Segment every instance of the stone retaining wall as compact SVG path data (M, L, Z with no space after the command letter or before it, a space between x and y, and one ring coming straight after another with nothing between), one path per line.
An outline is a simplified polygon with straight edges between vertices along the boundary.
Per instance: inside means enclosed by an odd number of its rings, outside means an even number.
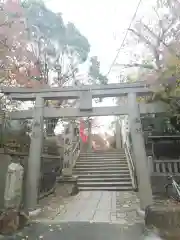
M159 194L158 193L162 194L165 193L165 186L168 182L167 180L167 176L152 176L151 178L152 190L155 195L155 193ZM180 182L180 176L176 177L174 177L177 182Z
M175 240L175 239L179 240L180 238L180 206L174 203L170 202L171 203L167 203L155 204L146 208L145 221L146 227L150 229L156 229L161 237L165 237L165 239L171 239Z

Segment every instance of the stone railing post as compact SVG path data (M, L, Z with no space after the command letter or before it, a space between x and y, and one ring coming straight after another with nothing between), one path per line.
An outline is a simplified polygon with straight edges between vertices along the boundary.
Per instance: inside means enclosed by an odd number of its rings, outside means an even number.
M26 183L26 193L25 204L27 208L32 210L36 208L38 199L39 185L40 178L41 164L41 159L42 147L43 137L44 131L43 133L44 123L43 115L44 103L44 99L38 96L37 95L35 103L33 119L32 134L30 148L28 161L28 165Z
M72 139L72 144L74 144L77 140L77 136L75 132L76 130L76 125L75 121L71 121L71 125L72 131L71 135Z
M151 177L153 172L153 157L151 156L149 156L147 157L148 163L149 176Z
M0 113L0 147L3 147L4 137L4 133L5 123L4 125L5 121L5 112L1 110Z
M145 148L144 140L142 132L142 128L141 123L139 106L136 99L136 93L129 93L128 96L128 104L129 118L131 135L133 147L134 156L135 160L136 172L137 176L139 193L140 201L140 206L143 211L146 207L152 204L153 201L152 194L151 184L149 174L147 160Z

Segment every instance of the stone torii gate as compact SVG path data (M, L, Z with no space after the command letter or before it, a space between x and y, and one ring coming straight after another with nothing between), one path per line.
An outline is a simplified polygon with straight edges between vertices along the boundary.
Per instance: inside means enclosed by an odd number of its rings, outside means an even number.
M153 103L149 104L137 102L137 97L147 95L151 93L147 86L144 82L137 82L135 83L128 83L101 85L85 85L81 87L46 88L36 89L13 87L12 88L6 87L2 89L3 94L10 95L12 100L30 101L28 100L35 101L35 106L33 110L15 111L8 113L11 119L33 119L32 137L28 162L27 185L27 192L28 196L27 201L27 207L30 209L35 209L37 202L38 186L40 170L40 163L42 146L43 132L43 120L47 118L75 118L82 117L118 115L129 115L130 128L132 139L135 161L141 207L143 209L152 203L152 193L148 169L147 160L141 126L140 114L145 114L156 113L165 111L165 105L158 103ZM92 107L92 98L120 97L121 96L127 96L128 100L128 104L121 104L120 106L102 107ZM44 107L44 100L64 100L67 99L79 99L79 108L66 108Z

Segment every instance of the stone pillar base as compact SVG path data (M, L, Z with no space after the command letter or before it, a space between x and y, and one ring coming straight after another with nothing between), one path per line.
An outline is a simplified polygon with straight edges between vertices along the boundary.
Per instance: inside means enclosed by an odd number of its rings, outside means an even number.
M145 223L147 228L152 229L156 229L156 230L160 236L165 238L166 239L176 239L178 240L180 235L180 229L179 225L180 221L180 208L177 204L171 203L163 203L163 202L160 204L155 204L150 206L146 208L145 215Z
M78 178L75 176L62 176L57 179L58 183L61 183L66 196L71 196L75 195L79 192L78 188L77 181Z
M65 168L63 169L62 170L62 175L65 177L72 177L72 169L70 168Z

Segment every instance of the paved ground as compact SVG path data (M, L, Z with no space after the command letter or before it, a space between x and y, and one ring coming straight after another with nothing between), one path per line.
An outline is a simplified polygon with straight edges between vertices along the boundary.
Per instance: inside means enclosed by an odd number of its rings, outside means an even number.
M81 192L77 195L70 201L60 206L56 210L56 215L52 219L56 221L73 222L83 221L102 222L117 222L121 224L126 224L131 225L138 222L143 221L137 215L136 211L139 206L139 201L136 196L134 192L100 192Z
M36 240L40 239L45 240L72 240L111 240L109 239L116 240L146 240L146 234L142 225L138 224L134 225L129 228L120 228L118 224L98 223L76 222L71 222L69 223L54 224L50 225L39 223L26 228L22 233L17 234L12 237L6 237L3 239L11 240L15 239L16 240L21 240L25 239L32 240ZM156 238L150 238L154 240Z
M11 240L13 239L18 240L27 239L34 240L38 239L49 240L60 240L58 239L67 240L110 240L108 239L117 240L146 240L146 234L144 230L143 219L137 216L136 210L140 205L135 193L131 192L81 192L70 200L72 201L66 201L60 204L60 206L52 213L56 212L51 219L41 219L27 227L22 231L12 236L3 237L3 239ZM151 237L147 240L151 239L155 240L157 238Z

